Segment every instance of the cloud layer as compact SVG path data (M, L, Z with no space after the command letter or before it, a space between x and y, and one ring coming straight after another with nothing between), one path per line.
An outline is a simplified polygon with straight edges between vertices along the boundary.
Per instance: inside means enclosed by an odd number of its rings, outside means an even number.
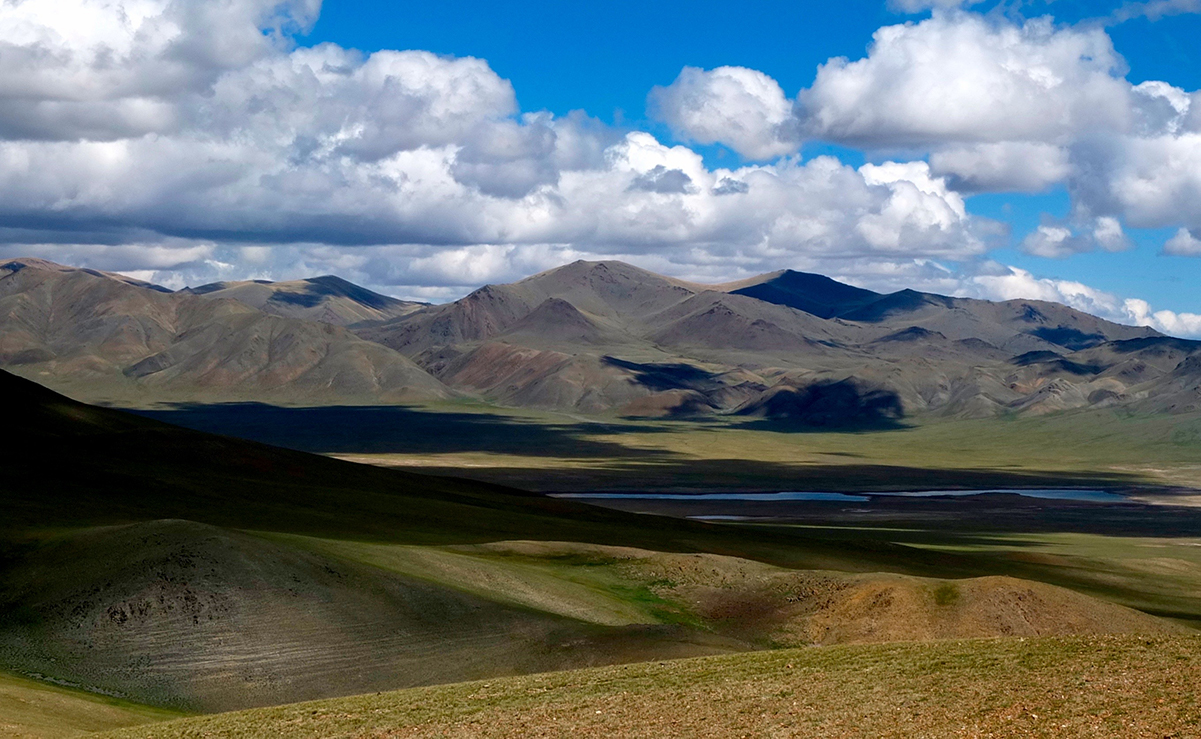
M1122 225L1179 227L1168 254L1201 254L1201 111L1195 95L1158 81L1132 86L1122 77L1123 63L1102 29L1058 27L1046 19L1017 24L954 9L958 2L900 1L899 10L935 9L929 20L879 29L863 60L834 59L821 67L812 86L791 99L770 76L742 67L685 68L672 84L651 91L650 108L683 143L726 144L749 163L725 168L709 166L697 151L638 130L618 130L580 113L563 116L519 110L515 89L482 59L390 50L367 54L329 44L299 48L293 39L316 20L320 0L25 0L0 4L0 250L131 272L175 286L221 278L334 272L414 297L445 298L479 282L513 278L578 257L617 257L682 276L719 280L786 266L825 272L875 286L938 284L946 292L987 292L970 267L1006 234L1002 225L969 215L963 197L979 191L1036 190L1067 182L1076 206L1069 223L1046 225L1025 242L1029 252L1051 256L1128 246ZM858 168L826 156L803 159L796 152L814 138L887 153ZM1128 320L1170 322L1149 308L1138 314L1112 308ZM942 263L969 265L956 273Z
M290 49L286 30L310 24L318 8L310 2L163 0L75 0L70 14L46 0L30 0L4 9L0 30L0 212L7 226L0 235L11 244L241 243L246 244L402 245L423 260L479 244L537 248L561 244L598 254L666 254L683 263L720 259L767 262L792 255L850 258L864 256L965 258L983 251L982 231L965 212L961 200L921 164L908 165L895 176L871 176L831 159L783 159L767 165L712 170L689 148L665 145L647 133L615 131L581 114L564 117L519 112L512 86L480 59L444 57L421 51L381 51L368 56L330 44ZM759 146L755 139L791 114L777 85L763 74L734 70L709 76L697 99L720 98L710 109L682 113L681 123L703 140L742 125L741 139L759 155L775 156L796 145ZM684 110L688 69L674 87L663 91L665 109ZM775 105L761 120L752 112Z
M814 83L793 99L791 120L780 120L781 99L770 98L749 120L772 120L772 125L721 129L720 118L709 111L726 103L730 93L719 80L751 77L751 69L687 70L672 86L656 93L660 115L683 135L703 142L720 142L751 158L783 150L786 144L815 139L882 152L901 151L928 158L932 172L960 192L1012 191L1037 192L1062 182L1074 196L1071 224L1037 231L1026 244L1030 252L1058 257L1093 248L1113 249L1126 243L1118 231L1123 225L1140 228L1184 227L1201 232L1201 108L1197 94L1158 80L1133 85L1124 78L1125 65L1102 26L1057 26L1049 17L1020 22L937 7L959 3L918 3L906 9L937 8L929 20L878 29L865 59L833 59L819 68ZM1122 11L1147 15L1196 11L1190 3L1144 3ZM758 97L743 95L736 107L749 108ZM757 87L768 90L771 81L755 77Z

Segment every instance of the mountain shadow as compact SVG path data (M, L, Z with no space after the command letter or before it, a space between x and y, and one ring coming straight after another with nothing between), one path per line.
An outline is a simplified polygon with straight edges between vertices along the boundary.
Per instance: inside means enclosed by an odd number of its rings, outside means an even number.
M902 428L903 408L900 396L895 391L865 387L849 379L838 381L820 381L803 387L777 386L737 410L734 415L755 417L761 419L760 426L828 429L833 428L869 430L882 430Z
M339 406L283 407L259 403L224 403L220 404L183 404L164 409L127 411L140 416L202 432L229 436L299 451L318 453L353 453L357 454L478 452L554 457L596 457L619 456L629 453L621 444L587 438L607 429L603 423L551 423L528 421L488 413L432 412L401 406ZM622 430L656 430L626 425Z
M722 385L715 374L685 363L638 363L610 356L606 356L600 361L604 364L633 372L635 382L653 391L684 390L684 389L705 391L715 389Z

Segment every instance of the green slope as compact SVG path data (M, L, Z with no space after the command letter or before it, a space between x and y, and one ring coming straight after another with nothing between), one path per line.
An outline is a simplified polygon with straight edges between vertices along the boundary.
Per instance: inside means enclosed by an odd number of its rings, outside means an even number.
M96 732L121 727L162 721L177 717L179 713L137 705L116 699L52 685L9 674L0 673L0 736L16 739L53 739L76 736L84 732Z

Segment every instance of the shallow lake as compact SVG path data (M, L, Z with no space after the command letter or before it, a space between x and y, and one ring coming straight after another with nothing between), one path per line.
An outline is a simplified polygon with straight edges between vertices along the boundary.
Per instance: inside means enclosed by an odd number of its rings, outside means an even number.
M917 497L959 497L983 495L1008 494L1041 499L1079 501L1103 503L1118 503L1126 501L1125 497L1117 493L1096 489L1050 488L1025 488L1021 489L939 490L929 490L852 494L832 492L721 493L574 493L552 494L553 497L583 500L651 500L684 502L727 501L783 502L792 501L820 501L858 503L870 502L874 498Z

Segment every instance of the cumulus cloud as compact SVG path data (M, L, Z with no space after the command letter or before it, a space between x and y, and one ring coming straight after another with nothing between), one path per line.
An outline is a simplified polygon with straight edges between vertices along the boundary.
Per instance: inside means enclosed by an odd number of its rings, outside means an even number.
M1201 315L1190 313L1182 313L1166 310L1153 310L1149 303L1140 299L1128 299L1123 302L1123 311L1135 324L1149 326L1165 333L1180 336L1196 336L1201 335Z
M422 280L510 275L513 265L543 265L554 254L630 255L680 265L727 264L770 267L783 260L885 258L970 258L986 250L990 224L967 215L961 198L923 163L874 165L858 170L826 157L714 170L692 148L666 145L644 131L618 132L582 114L521 113L512 86L480 59L445 57L422 51L354 52L329 43L300 49L289 43L286 30L312 22L315 1L74 0L88 27L79 31L69 15L51 13L38 0L16 5L4 4L0 48L4 59L38 59L40 97L29 98L22 86L21 67L0 65L0 118L50 116L61 128L37 137L0 125L0 237L9 255L58 242L61 258L141 273L152 271L167 283L223 277L230 264L264 275L290 273L303 267L379 271L372 284L413 285ZM773 81L748 69L689 72L658 97L699 140L734 120L746 123L732 141L750 155L782 153L790 104ZM39 108L54 95L93 112L134 99L161 113L161 119L115 119L100 127ZM719 96L725 106L690 108L686 93L694 86ZM208 46L221 31L244 42L235 53ZM408 278L387 265L384 253L406 266Z
M576 258L621 258L679 276L717 281L788 266L811 269L882 289L908 284L945 292L966 289L962 277L941 263L976 260L1004 233L999 225L968 214L962 193L995 190L1035 191L1066 180L1078 205L1068 223L1030 240L1029 250L1058 257L1079 250L1125 248L1124 224L1185 226L1164 251L1188 254L1201 228L1201 109L1194 94L1157 81L1131 86L1103 29L1056 27L1049 21L1014 22L948 9L960 3L905 1L898 10L936 10L929 20L880 29L866 59L829 61L795 101L762 72L738 67L686 68L672 84L651 92L651 107L682 141L724 144L755 164L714 168L689 146L670 146L643 131L618 131L580 113L521 112L513 86L480 59L388 50L365 54L330 44L298 48L291 36L315 20L319 0L25 0L0 7L0 254L29 254L144 276L174 287L248 276L286 278L334 272L402 297L445 299L481 282L511 279ZM880 161L856 168L824 155L806 161L794 155L805 136L927 157L929 161ZM1138 320L1168 322L1149 307Z
M954 188L961 192L998 192L1002 191L1039 192L1065 180L1072 172L1068 150L1055 144L1025 141L1005 141L989 143L955 146L934 151L930 156L929 162L933 171L948 178Z
M922 23L883 27L875 33L868 56L858 62L836 57L820 67L813 85L798 97L800 122L808 135L861 145L943 146L949 142L1053 141L1066 139L1087 128L1124 126L1129 113L1128 84L1115 75L1124 67L1104 30L1094 28L1056 28L1048 17L1018 25L973 14L938 14Z
M703 144L723 143L748 159L769 159L793 152L799 144L793 124L792 105L777 82L762 72L741 67L725 66L708 71L686 66L671 86L654 88L648 98L651 114L668 124L678 137Z
M0 102L0 134L7 138L60 139L110 139L173 130L180 122L175 103L179 96L204 91L225 71L241 68L286 46L289 33L309 27L316 18L320 0L148 0L108 2L101 0L27 0L4 3L0 13Z
M1082 226L1074 227L1065 223L1045 222L1023 239L1021 249L1029 254L1050 258L1063 258L1073 254L1091 251L1098 249L1111 252L1124 251L1132 246L1119 220L1111 216L1102 216Z
M1201 239L1196 238L1187 228L1180 228L1174 236L1165 243L1163 252L1166 254L1176 256L1201 256Z
M1040 278L1023 269L993 264L989 273L966 277L958 291L960 295L996 300L1030 299L1056 302L1124 324L1147 326L1171 335L1184 336L1201 336L1201 315L1163 310L1154 311L1147 301L1135 298L1122 298L1075 281Z

